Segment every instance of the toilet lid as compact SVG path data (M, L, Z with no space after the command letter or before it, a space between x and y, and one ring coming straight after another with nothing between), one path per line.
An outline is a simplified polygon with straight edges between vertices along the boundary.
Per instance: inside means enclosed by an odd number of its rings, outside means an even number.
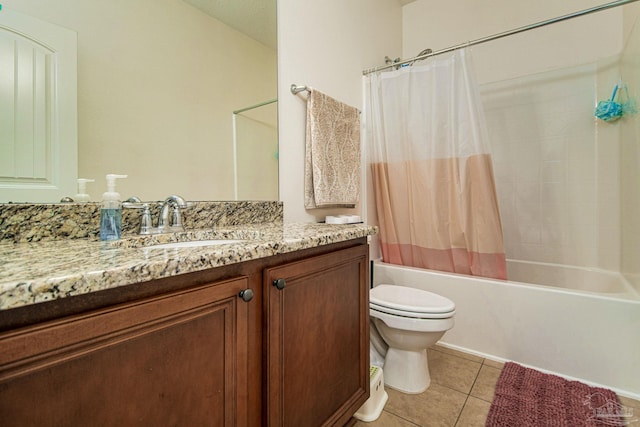
M451 300L436 294L427 291L403 286L381 284L370 290L370 303L381 307L385 307L406 312L417 313L447 313L455 311L455 305Z

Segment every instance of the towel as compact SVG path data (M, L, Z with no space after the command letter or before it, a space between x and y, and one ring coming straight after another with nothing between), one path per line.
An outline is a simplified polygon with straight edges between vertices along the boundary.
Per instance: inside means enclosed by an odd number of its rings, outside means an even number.
M311 89L307 101L306 144L305 161L305 209L336 207L346 207L353 208L359 200L361 156L360 143L360 121L359 112L356 108L340 102L314 89Z

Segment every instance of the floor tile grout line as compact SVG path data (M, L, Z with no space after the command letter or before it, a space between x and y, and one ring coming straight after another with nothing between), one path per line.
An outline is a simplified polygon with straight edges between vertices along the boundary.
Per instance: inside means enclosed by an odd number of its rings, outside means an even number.
M454 427L456 427L457 426L463 411L469 399L469 395L467 395L460 411L459 412L455 422Z
M481 357L466 353L456 350L448 349L449 351L444 351L441 349L447 349L446 347L438 347L437 345L428 348L428 350L438 351L439 353L459 358L468 361L481 364L484 364L485 358L480 358L483 360L479 361L476 359ZM468 354L468 357L464 356Z
M473 395L472 396L470 391L471 396L475 398L491 404L493 401L495 397L495 385L494 383L493 389L493 393L490 400L477 396ZM503 366L499 368L495 366L489 365L484 363L484 362L489 359L483 359L482 367L483 366L485 366L490 369L495 369L501 372L504 367L505 366ZM471 391L472 389L473 391L473 385L472 387ZM475 382L474 380L474 384L475 386Z
M467 404L471 403L470 396L487 403L492 403L484 398L474 396L472 392L474 388L478 383L480 375L483 370L483 366L487 366L487 368L500 370L502 368L488 364L488 359L484 358L478 358L476 359L468 358L453 352L445 351L437 347L430 347L428 350L439 353L443 357L466 363L471 363L478 368L472 383L466 391L461 391L448 385L442 384L437 381L432 381L439 386L450 390L463 396L463 403L458 411L454 413L456 418L454 422L453 426L463 427L461 423L462 415L465 410ZM409 424L414 427L420 427L423 425L418 423L403 412L397 413L384 408L383 412L390 416L397 418ZM467 409L472 411L472 409Z
M483 359L479 369L469 390L469 391L466 396L465 400L457 417L454 426L455 427L457 426L461 416L468 401L469 401L469 397L471 397L471 393L479 377L481 369L484 364L484 359Z
M455 427L467 401L470 396L470 391L475 383L479 374L479 370L477 375L476 373L476 378L474 378L474 382L471 387L468 393L450 387L446 385L441 384L435 381L432 382L432 384L436 384L440 387L445 388L454 392L459 393L465 396L465 400L459 412L458 412L454 426ZM421 424L417 424L412 420L398 413L396 413L386 409L383 409L383 412L387 412L387 413L404 420L408 422L417 427L421 427Z
M417 427L420 427L420 425L415 423L413 420L409 419L404 416L398 414L387 410L383 410L383 412L387 412L389 414L408 422L409 423Z

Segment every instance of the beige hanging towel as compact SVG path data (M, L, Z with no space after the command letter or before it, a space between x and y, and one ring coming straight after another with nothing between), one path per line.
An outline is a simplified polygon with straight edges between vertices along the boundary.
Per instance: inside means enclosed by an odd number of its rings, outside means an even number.
M311 89L307 101L306 144L305 163L305 209L336 207L346 207L353 208L359 199L361 173L360 126L359 112L356 108L340 102L314 89Z

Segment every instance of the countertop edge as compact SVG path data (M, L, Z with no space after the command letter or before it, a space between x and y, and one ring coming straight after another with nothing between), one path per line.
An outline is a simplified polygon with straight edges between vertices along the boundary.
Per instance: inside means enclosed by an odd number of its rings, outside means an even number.
M261 230L261 237L245 242L219 246L159 250L147 247L132 248L118 247L95 241L75 244L70 250L66 260L58 253L47 268L47 259L41 261L41 271L31 271L22 275L17 271L0 278L0 311L134 284L152 280L165 278L316 247L366 237L377 233L377 227L362 224L351 225L290 224L273 226L273 230ZM32 254L26 248L18 246L13 248L23 248L28 255L45 257L37 252L39 246L31 244ZM89 256L88 268L84 269L77 264L82 262L82 256ZM7 280L7 276L15 280Z

